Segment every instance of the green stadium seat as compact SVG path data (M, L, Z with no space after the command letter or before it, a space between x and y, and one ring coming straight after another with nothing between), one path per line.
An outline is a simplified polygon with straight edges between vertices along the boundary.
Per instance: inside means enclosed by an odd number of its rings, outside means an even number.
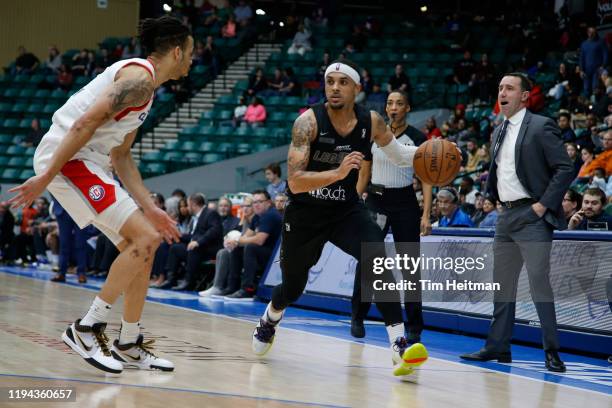
M18 102L14 104L11 110L11 112L13 117L21 117L24 112L28 109L29 104L22 102Z
M166 143L162 149L164 150L171 151L178 151L181 144L181 142L177 140L173 140L175 141L170 141Z
M216 134L216 128L213 126L199 126L197 129L197 134L203 137L210 137Z
M25 112L31 116L36 116L41 115L44 107L43 105L39 103L34 103L36 104L31 104L27 106Z
M19 156L20 157L11 157L7 165L8 167L17 168L25 167L23 158Z
M226 153L226 154L231 152L234 150L234 146L233 144L228 142L223 142L225 143L219 143L216 147L216 151L219 152Z
M218 111L213 111L215 112L214 117L216 122L223 121L227 121L231 120L233 116L233 112L230 110L220 110Z
M221 95L217 100L215 104L215 105L223 107L234 106L236 105L238 101L236 97L235 96L230 94L231 95Z
M18 126L20 131L25 131L28 129L30 129L32 120L28 118L25 118L20 121ZM43 127L42 124L42 119L41 122L41 128Z
M166 173L166 165L163 163L148 163L146 167L146 172L150 174L162 174Z
M247 143L241 143L236 146L236 153L239 154L250 154L251 152L251 144Z
M221 139L230 139L234 132L234 130L232 127L224 126L226 127L221 127L217 128L216 134L216 138L217 137Z
M27 147L23 153L23 155L32 157L34 155L36 148L31 146L29 147Z
M181 130L179 134L179 138L182 138L187 139L195 137L198 133L198 126L189 126L191 127L186 127Z
M50 128L51 124L51 120L43 118L44 119L40 119L40 125L41 129L46 130Z
M16 99L20 91L19 89L15 88L9 88L4 91L3 96L6 99L12 100Z
M19 176L19 179L24 181L34 176L35 174L35 172L34 171L30 169L25 169L27 170L22 170Z
M15 169L5 169L2 173L2 179L12 181L19 179L20 171L21 170Z
M197 163L201 162L202 155L200 154L202 153L194 152L189 152L184 155L184 160L185 160L190 163Z
M200 126L201 125L209 125L213 123L215 112L213 111L203 111L199 119Z
M48 115L52 115L57 110L58 110L61 105L60 105L53 103L49 103L43 106L42 113Z
M253 137L254 131L250 127L242 126L237 128L236 129L234 133L236 137Z
M265 99L265 105L270 107L279 106L283 106L285 103L285 97L281 96L271 96Z
M9 145L13 143L13 137L12 135L4 134L0 134L0 144L2 144Z
M163 154L163 161L166 162L180 162L183 156L183 153L180 152L170 151Z
M19 93L17 97L18 100L23 101L29 101L33 98L36 91L33 89L22 89Z
M142 156L142 160L148 162L162 161L163 155L160 151L154 151L146 153Z
M225 158L223 155L215 153L205 153L207 154L203 154L201 159L202 163L210 164L213 163L223 160Z
M273 146L269 144L261 143L257 143L259 144L251 145L251 151L254 153L262 152L265 151L270 150Z
M181 144L179 147L181 151L192 152L196 151L198 149L199 145L198 143L191 141L187 141L182 143Z
M52 91L50 95L49 94L49 99L54 101L63 103L67 98L67 93L64 91L60 89L55 89L57 90Z
M11 158L7 156L0 156L0 168L4 168L7 167L8 163Z
M26 149L26 148L20 145L11 145L7 150L7 155L14 156L20 156L24 154Z
M2 126L3 127L5 131L14 133L18 131L19 129L19 119L10 118L9 119L5 119Z
M205 141L200 144L198 148L198 151L204 153L218 151L216 150L216 146L214 143L207 141Z

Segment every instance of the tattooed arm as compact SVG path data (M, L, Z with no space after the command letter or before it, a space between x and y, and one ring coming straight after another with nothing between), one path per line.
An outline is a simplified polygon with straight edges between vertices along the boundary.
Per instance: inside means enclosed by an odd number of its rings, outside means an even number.
M295 121L292 131L292 140L288 154L288 184L291 191L296 194L315 190L329 185L346 177L351 170L359 168L363 155L358 152L353 152L346 156L341 164L337 169L319 172L313 171L305 171L309 162L311 143L315 139L317 130L316 120L312 110L308 110Z
M51 162L44 175L49 182L59 173L61 169L91 138L97 129L110 120L114 120L113 117L126 108L140 106L147 102L153 96L154 86L152 78L144 68L136 66L129 66L119 71L113 84L103 91L92 106L75 122L53 155Z

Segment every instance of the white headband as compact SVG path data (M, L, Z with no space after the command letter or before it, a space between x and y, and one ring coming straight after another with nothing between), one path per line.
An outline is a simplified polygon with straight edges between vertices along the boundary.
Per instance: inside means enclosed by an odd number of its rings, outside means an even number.
M331 73L338 72L346 75L353 80L356 84L360 85L360 77L357 71L351 67L345 64L341 63L333 63L326 68L325 75L325 79Z

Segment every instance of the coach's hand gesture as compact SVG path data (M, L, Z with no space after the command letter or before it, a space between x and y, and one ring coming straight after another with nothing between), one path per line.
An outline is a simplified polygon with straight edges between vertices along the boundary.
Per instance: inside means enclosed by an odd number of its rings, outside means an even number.
M44 174L31 177L24 183L9 190L10 193L18 192L15 196L9 199L8 202L12 208L16 208L22 206L25 208L29 207L34 200L40 196L41 196L50 181Z
M362 160L363 160L364 156L361 152L354 151L345 156L341 164L336 170L338 174L338 179L340 180L346 178L350 172L355 169L358 170L360 169Z

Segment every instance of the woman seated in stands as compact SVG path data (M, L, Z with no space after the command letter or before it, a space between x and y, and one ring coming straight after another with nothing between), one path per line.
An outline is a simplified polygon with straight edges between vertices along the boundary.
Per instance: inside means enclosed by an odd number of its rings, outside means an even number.
M265 107L259 97L254 97L251 104L248 106L244 116L244 121L252 127L259 127L264 125L267 115Z

